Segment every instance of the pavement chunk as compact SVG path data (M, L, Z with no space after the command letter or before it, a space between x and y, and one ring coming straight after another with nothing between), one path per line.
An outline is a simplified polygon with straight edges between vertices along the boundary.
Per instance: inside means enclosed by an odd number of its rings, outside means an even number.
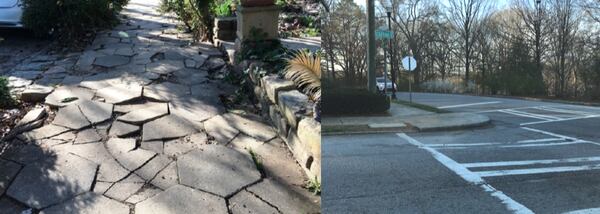
M140 129L140 127L136 125L133 125L125 123L119 121L115 121L112 125L109 132L109 136L113 136L122 137L127 136L139 131Z
M62 203L52 206L41 211L40 214L49 214L80 213L101 214L99 213L122 214L129 214L129 207L124 204L101 195L96 193L88 192L66 201Z
M154 152L142 149L135 149L135 139L126 139L110 138L106 143L108 150L118 162L122 165L127 169L132 171L137 169L147 162L149 160L157 154Z
M229 122L219 115L208 120L204 123L207 134L215 138L216 141L220 144L226 144L232 140L240 131L235 128Z
M120 65L124 65L128 63L129 63L130 59L129 57L117 55L111 55L107 56L97 57L94 62L93 65L109 68L115 67Z
M262 214L275 214L279 213L276 208L273 207L268 204L245 190L238 193L229 199L229 207L232 213L233 214L261 213Z
M143 141L148 141L166 139L172 139L181 137L198 132L195 128L194 124L183 118L177 116L171 115L166 116L147 123L143 125L143 135L142 137Z
M0 195L3 195L7 188L10 183L17 174L21 168L21 166L20 165L13 162L0 159Z
M226 198L248 185L259 180L261 176L250 156L220 145L204 145L197 149L192 151L178 158L177 163L179 176L181 184L187 185L213 193Z
M131 111L128 113L117 118L117 120L133 124L141 124L160 117L165 115L169 113L168 104L166 103L156 103L147 107Z
M78 87L74 86L62 86L57 88L50 94L45 98L45 103L53 107L61 107L75 103L76 103L82 100L90 100L94 97L94 92L88 89ZM68 101L74 98L78 98L76 100Z
M227 209L225 199L180 185L176 185L157 195L140 203L136 204L135 209L135 213L154 214L167 214L190 213L204 213L227 214Z
M97 132L95 129L86 129L77 133L77 137L75 139L74 144L83 144L87 143L98 142L102 140L102 138Z
M53 120L52 124L65 127L76 130L80 130L81 129L92 125L82 113L77 105L70 105L60 109Z
M98 165L86 159L70 154L58 155L54 161L46 161L38 162L25 166L8 189L7 194L11 197L31 207L38 209L54 204L90 190L95 176Z
M110 103L117 104L129 101L138 98L142 96L142 86L136 85L134 84L130 85L121 84L117 85L114 85L97 90L97 96L105 98L105 102Z
M113 109L113 105L108 103L104 103L95 101L88 100L84 100L76 104L79 106L79 107L81 111L89 121L93 124L97 124L101 122L103 122L111 118L112 116Z

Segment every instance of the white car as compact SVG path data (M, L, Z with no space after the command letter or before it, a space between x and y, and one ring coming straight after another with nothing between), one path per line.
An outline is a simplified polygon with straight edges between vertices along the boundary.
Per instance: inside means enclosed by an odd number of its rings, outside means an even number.
M22 11L21 4L20 0L0 0L0 28L22 28L23 26L21 20Z
M387 80L383 77L377 77L376 80L376 84L378 88L379 91L384 91L384 85L386 90L392 90L392 88L397 88L397 85L393 85L391 79L388 78Z

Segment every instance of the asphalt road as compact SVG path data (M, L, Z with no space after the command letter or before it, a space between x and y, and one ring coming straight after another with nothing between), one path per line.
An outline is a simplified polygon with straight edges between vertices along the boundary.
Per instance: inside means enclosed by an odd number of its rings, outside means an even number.
M484 128L457 131L334 136L323 136L322 156L324 167L322 173L323 182L322 207L324 213L570 213L600 213L600 107L593 107L511 99L445 94L413 93L414 101L458 112L475 112L487 115L492 119L492 125ZM400 99L409 99L406 93L398 93Z

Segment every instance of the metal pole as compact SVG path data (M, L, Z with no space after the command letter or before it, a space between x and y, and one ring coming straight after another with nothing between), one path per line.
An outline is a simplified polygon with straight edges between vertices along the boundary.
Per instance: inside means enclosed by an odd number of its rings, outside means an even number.
M384 68L384 85L383 92L387 97L387 72L388 74L387 67L387 50L384 48L383 47L384 51L384 64L383 62Z
M375 56L376 52L375 35L375 13L374 0L367 0L367 17L368 37L367 62L368 82L367 87L368 85L368 90L374 93L377 93L376 79L375 68Z
M392 99L397 99L396 96L396 75L394 67L394 50L392 46L392 38L391 38L387 41L389 41L390 57L391 79L392 81ZM391 28L391 11L389 11L387 12L388 20L388 30L393 33L393 38L395 38L395 35Z
M409 58L408 62L409 66L408 65L409 70L408 68L410 74L409 77L410 75L409 82L409 100L412 104L412 91L411 84L412 80L414 77L411 72L412 72L411 69L412 68L411 65L411 61ZM412 55L411 53L410 55Z

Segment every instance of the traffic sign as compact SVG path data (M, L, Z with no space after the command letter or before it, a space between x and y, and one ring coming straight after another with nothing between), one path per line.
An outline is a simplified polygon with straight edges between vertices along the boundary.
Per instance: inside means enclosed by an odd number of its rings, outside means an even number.
M411 56L407 56L402 59L402 64L404 69L408 71L414 71L416 69L417 65L417 61Z
M376 30L375 35L377 40L378 39L391 39L393 37L393 33L391 31L387 30Z

